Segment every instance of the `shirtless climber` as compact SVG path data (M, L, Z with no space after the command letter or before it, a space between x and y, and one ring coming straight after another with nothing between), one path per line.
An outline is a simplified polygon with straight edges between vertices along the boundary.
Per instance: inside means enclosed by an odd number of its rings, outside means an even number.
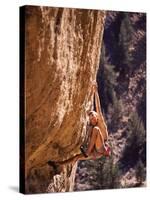
M95 111L91 111L88 113L90 125L89 123L89 130L91 126L91 131L88 132L90 139L87 150L88 151L84 152L84 148L80 148L85 157L101 157L102 155L109 156L110 152L110 150L107 143L108 138L108 134L107 127L104 120L101 110L100 105L100 101L97 88L97 84L95 82L92 86L92 96L96 97L95 98L96 112Z
M72 163L70 164L74 165L78 160L87 160L99 158L104 155L105 156L109 156L110 154L110 149L107 143L108 138L108 134L107 127L104 120L101 110L100 106L100 102L97 87L97 83L93 83L91 89L92 87L91 92L92 98L95 97L96 112L94 111L92 111L88 112L89 119L89 123L87 133L89 137L89 140L87 150L85 150L83 146L80 147L81 153L76 155L73 157L67 160L58 162L55 162L55 164L61 164L63 165ZM54 162L50 161L48 161L48 164L54 166Z

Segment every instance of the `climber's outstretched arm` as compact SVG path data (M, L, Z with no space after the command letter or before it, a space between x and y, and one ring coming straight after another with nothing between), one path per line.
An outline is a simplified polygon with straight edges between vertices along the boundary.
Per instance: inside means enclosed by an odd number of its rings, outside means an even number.
M101 114L101 109L100 100L98 92L98 87L96 82L94 81L92 84L92 90L94 94L95 99L96 111L100 116Z
M95 101L96 107L96 111L100 116L102 114L101 109L99 96L98 91L96 86L95 91Z
M94 92L95 96L94 94L95 97L96 111L98 114L98 125L100 129L103 134L104 140L107 140L108 138L108 133L106 124L104 120L104 118L102 114L100 100L97 87L97 83L95 83L94 85L93 83L93 88Z
M96 143L97 137L99 133L99 131L98 127L94 127L92 131L92 135L91 136L90 141L86 154L89 156L91 154L94 147Z

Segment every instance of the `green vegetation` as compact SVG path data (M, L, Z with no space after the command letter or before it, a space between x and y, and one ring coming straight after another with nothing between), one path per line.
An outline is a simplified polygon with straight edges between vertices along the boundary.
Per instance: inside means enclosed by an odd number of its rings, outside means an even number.
M120 53L121 58L120 56L122 62L120 67L122 68L120 69L125 68L128 70L124 70L127 72L131 67L133 59L132 54L131 47L132 49L132 35L134 31L133 30L132 24L131 23L130 18L128 14L124 14L124 19L122 21L120 29L119 40L119 51L121 54Z
M107 123L110 131L114 132L117 130L119 123L118 123L122 116L122 109L123 105L122 104L122 100L120 99L119 98L115 89L117 86L117 78L119 75L119 73L115 72L115 66L110 64L109 63L109 59L106 55L105 46L103 42L102 51L102 57L101 62L100 71L98 74L97 80L99 81L100 87L99 93L101 97L101 103L105 113L107 113ZM100 77L99 75L100 73Z
M101 160L98 161L96 167L97 175L96 180L98 184L101 189L105 189L110 188L108 189L115 188L120 188L120 181L119 179L120 175L119 168L117 164L118 163L114 164L114 162L113 157L112 157L108 159L106 159L101 161Z
M140 158L144 165L146 164L146 157L145 159L146 153L146 133L143 124L141 120L136 112L132 113L132 114L128 123L126 133L127 131L127 139L125 148L123 154L122 159L121 159L123 164L131 166L135 167L138 162Z
M136 178L139 185L140 183L140 186L143 182L143 180L144 182L146 178L146 174L145 167L142 161L140 160L139 160L136 166Z

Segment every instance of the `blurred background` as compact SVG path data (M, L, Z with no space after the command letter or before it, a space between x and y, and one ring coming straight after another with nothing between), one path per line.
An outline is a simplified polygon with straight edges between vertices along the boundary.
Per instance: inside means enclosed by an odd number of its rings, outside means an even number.
M112 156L109 158L102 158L95 160L83 161L79 161L76 176L74 190L79 191L85 190L117 188L138 187L146 186L146 13L123 12L109 11L108 10L106 18L102 49L99 70L97 75L97 79L102 109L109 132L109 141L112 151Z

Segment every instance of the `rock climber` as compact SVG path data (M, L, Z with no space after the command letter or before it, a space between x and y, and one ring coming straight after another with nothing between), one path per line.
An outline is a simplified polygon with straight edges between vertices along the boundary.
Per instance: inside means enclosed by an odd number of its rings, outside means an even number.
M97 83L95 81L93 84L92 82L91 93L92 99L95 98L96 111L90 111L87 113L89 117L89 123L87 127L88 141L85 141L89 144L87 144L87 148L88 149L84 148L84 144L80 146L81 153L76 155L73 157L67 160L58 162L48 161L48 164L54 167L56 163L57 164L70 164L70 162L73 166L78 160L87 160L100 158L102 156L110 156L110 148L107 142L108 138L108 134L107 127L102 114L100 105L100 101L98 93Z
M98 94L97 84L96 82L92 84L92 96L96 97L95 98L96 111L97 112L93 111L88 112L89 120L90 124L89 122L87 133L89 136L89 140L88 147L86 151L84 150L84 146L81 146L81 151L85 157L94 157L96 158L103 155L108 156L110 155L110 149L107 143L108 138L108 134L107 127L105 123L104 118L101 111L99 95Z

